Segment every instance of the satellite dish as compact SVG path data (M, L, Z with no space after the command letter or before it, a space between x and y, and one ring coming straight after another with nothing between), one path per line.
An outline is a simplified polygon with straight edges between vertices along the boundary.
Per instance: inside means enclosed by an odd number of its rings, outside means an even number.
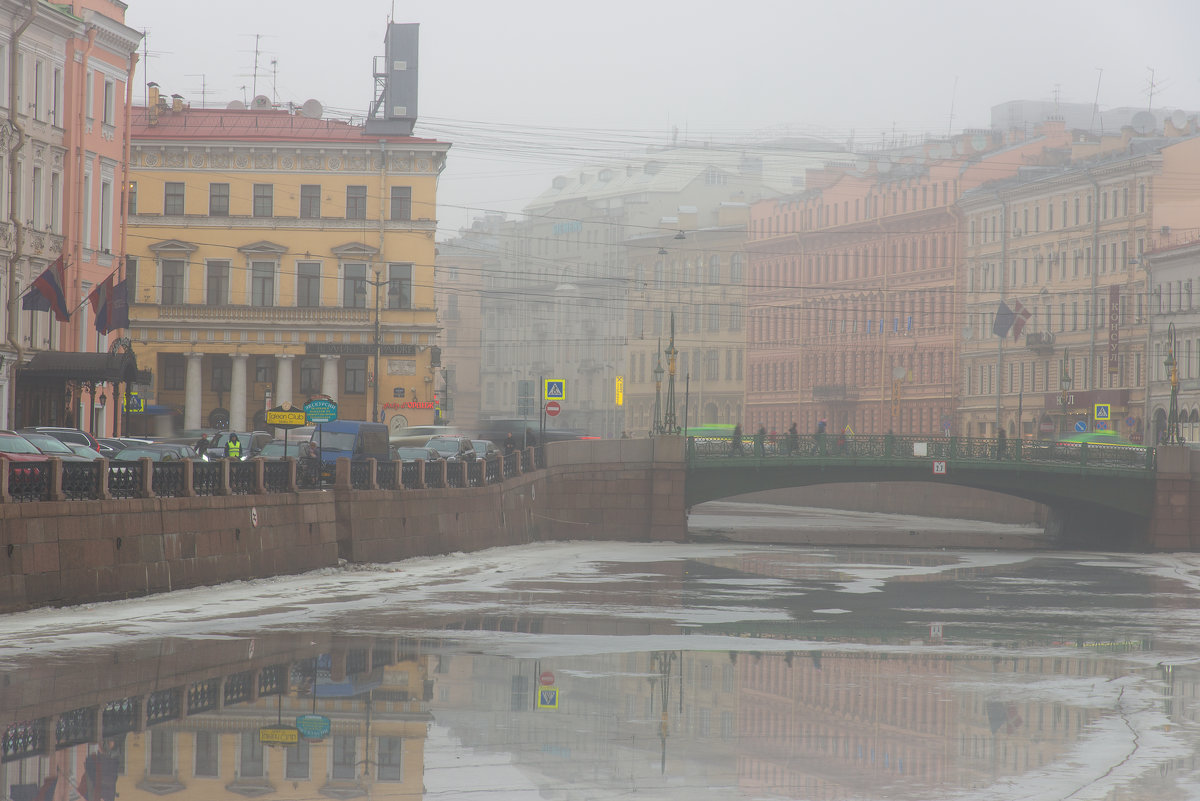
M309 99L304 102L300 109L300 114L305 117L315 119L321 119L323 114L323 107L321 103L314 99Z
M1135 131L1140 134L1146 134L1153 133L1157 127L1157 121L1155 115L1148 111L1141 111L1134 115L1131 124Z
M271 108L272 104L270 98L264 95L256 95L251 102L251 108L258 110Z
M245 103L239 100L233 100L227 104L226 108L230 110L242 110L246 109Z
M1183 110L1179 109L1173 111L1170 117L1173 126L1177 129L1181 130L1187 125L1187 115Z

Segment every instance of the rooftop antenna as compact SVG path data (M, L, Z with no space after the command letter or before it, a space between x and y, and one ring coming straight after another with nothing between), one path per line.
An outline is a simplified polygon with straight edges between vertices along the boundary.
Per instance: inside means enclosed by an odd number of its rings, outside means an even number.
M206 99L207 95L206 84L206 74L190 74L186 77L201 77L201 89L200 93L201 99L201 108L207 107Z
M1089 130L1095 132L1095 127L1096 117L1098 113L1098 100L1102 76L1103 72L1103 68L1096 68L1098 72L1097 85L1096 89L1091 122L1089 126ZM1100 133L1103 133L1102 127Z
M252 81L252 95L257 97L257 74L260 51L259 43L260 43L261 34L255 34L255 42L254 61Z
M1151 111L1154 91L1157 85L1155 82L1155 69L1149 66L1148 69L1150 74L1149 81L1149 97L1147 111Z
M277 73L277 58L272 58L270 63L272 68L272 101L273 103L277 102L277 91L276 87Z
M247 86L243 84L240 88L243 93L243 103L248 106L248 99L246 93Z
M148 87L150 82L148 72L149 63L148 50L148 30L143 28L143 58L144 96L143 105L148 107Z
M955 110L956 94L958 80L958 76L956 75L953 83L949 117L947 135L949 137L953 135L953 122Z

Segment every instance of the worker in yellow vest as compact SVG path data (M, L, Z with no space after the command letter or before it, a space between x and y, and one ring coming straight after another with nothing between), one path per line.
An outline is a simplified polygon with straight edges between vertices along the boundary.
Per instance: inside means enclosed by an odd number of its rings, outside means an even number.
M241 460L242 447L236 433L231 433L227 442L224 450L226 458L237 460Z

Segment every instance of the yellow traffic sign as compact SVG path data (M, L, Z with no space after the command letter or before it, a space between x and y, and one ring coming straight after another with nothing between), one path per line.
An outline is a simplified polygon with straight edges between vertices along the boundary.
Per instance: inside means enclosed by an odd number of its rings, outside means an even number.
M1098 403L1094 405L1094 420L1099 421L1106 421L1111 419L1111 405L1107 403Z
M618 374L615 378L615 384L614 391L615 405L619 407L623 406L624 388L624 377Z
M559 704L559 688L551 686L543 686L538 688L537 702L536 705L538 709L557 709Z
M565 380L561 379L544 379L544 401L555 400L561 401L565 399Z

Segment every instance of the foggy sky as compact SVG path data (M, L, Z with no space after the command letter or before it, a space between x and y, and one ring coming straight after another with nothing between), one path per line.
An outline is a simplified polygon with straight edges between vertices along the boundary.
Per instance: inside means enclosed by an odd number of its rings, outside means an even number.
M129 0L128 25L148 32L148 68L139 72L134 102L143 103L142 83L147 79L199 106L203 81L208 106L253 96L255 34L261 34L257 92L284 102L316 98L332 113L364 114L373 93L372 56L382 54L386 20L421 23L418 134L454 142L439 191L441 240L486 210L518 211L558 173L622 150L669 142L672 130L693 141L803 133L870 144L895 133L916 136L989 125L991 106L1016 98L1091 103L1098 96L1100 108L1148 105L1154 68L1154 107L1200 109L1200 74L1194 31L1200 29L1200 5L1191 0L1125 1L1016 0L1003 4L892 0L696 2L610 0L600 5L529 0L416 3L387 0L210 0L200 5L173 0Z

